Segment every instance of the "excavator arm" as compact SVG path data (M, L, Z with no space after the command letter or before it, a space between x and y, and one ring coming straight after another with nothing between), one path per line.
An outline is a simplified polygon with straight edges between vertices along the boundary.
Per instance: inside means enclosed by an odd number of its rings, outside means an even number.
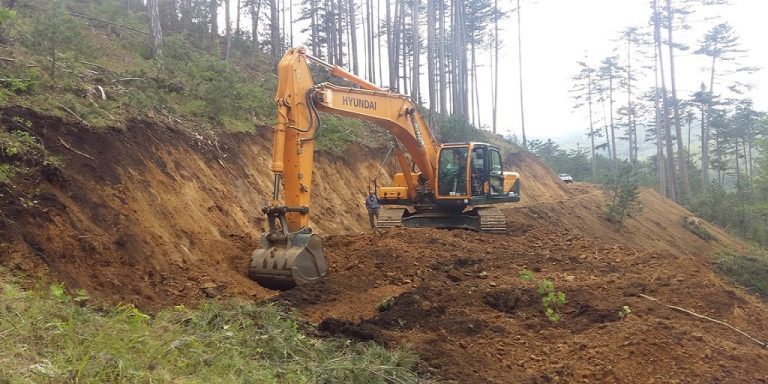
M278 84L275 100L277 108L277 121L274 128L271 169L274 175L274 186L271 206L261 209L267 216L269 231L262 235L261 247L253 252L249 276L264 286L274 288L284 288L320 279L326 274L327 266L319 236L312 233L309 222L312 171L315 140L319 132L319 110L371 121L389 130L406 149L426 180L424 184L433 189L436 170L436 140L416 106L409 97L386 91L338 67L326 63L307 54L304 48L291 48L278 63ZM362 89L342 87L327 83L314 85L308 63L313 62L327 68L331 74L348 80Z

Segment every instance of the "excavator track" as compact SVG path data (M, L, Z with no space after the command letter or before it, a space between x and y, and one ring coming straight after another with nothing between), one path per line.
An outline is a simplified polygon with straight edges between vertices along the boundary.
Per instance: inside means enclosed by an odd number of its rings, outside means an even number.
M499 209L491 207L483 207L476 210L476 216L472 216L468 215L464 216L466 220L462 220L460 224L448 219L456 216L447 216L433 213L424 213L409 217L406 223L403 219L406 210L402 208L381 208L377 228L408 227L427 227L450 228L457 228L470 229L486 233L505 233L507 228L506 225L506 218ZM414 218L431 219L428 224Z
M480 221L480 231L487 233L505 233L507 228L506 225L506 218L502 212L497 208L490 207L486 208L478 208L477 210Z
M377 223L377 228L383 228L402 227L403 223L402 219L405 212L405 208L381 208L379 216Z

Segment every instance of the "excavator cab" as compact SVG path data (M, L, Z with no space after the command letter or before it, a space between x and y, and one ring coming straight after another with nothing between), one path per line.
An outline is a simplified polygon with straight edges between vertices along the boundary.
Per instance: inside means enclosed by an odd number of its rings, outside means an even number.
M459 200L468 204L472 202L478 203L491 199L509 198L519 196L519 183L516 189L511 188L519 176L512 172L503 172L503 167L499 150L495 147L482 143L463 143L461 144L444 144L440 149L438 164L437 196L439 200Z

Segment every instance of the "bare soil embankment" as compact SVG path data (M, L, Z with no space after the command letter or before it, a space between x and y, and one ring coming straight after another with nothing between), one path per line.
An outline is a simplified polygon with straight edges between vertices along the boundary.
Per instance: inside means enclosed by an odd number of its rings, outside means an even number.
M383 152L352 145L342 157L319 154L314 181L313 226L322 233L331 271L325 281L281 293L277 298L300 310L324 332L412 347L425 361L424 369L439 377L464 383L507 382L765 382L768 377L768 350L725 326L677 311L640 296L645 295L728 323L764 341L768 336L768 305L714 273L709 256L724 249L743 251L744 246L710 225L703 224L717 239L706 242L684 228L680 219L690 213L649 190L642 191L643 213L618 230L602 218L604 202L598 189L584 184L563 185L541 162L525 154L508 155L507 167L522 173L524 202L503 207L510 231L501 235L431 229L394 229L380 233L358 233L367 224L361 201L367 178L375 175ZM234 297L257 300L278 296L248 280L245 271L264 224L260 208L269 202L273 180L269 171L270 129L251 134L224 134L215 139L138 121L121 130L96 132L18 108L4 110L0 124L11 130L13 115L29 120L48 150L64 157L65 164L56 176L39 181L35 191L21 199L21 191L8 190L2 193L2 267L33 274L44 273L108 302L132 302L149 309L199 302L210 297ZM568 297L559 324L547 320L535 283L521 280L518 273L525 269L534 271L536 280L549 279ZM622 320L617 312L625 305L633 312Z

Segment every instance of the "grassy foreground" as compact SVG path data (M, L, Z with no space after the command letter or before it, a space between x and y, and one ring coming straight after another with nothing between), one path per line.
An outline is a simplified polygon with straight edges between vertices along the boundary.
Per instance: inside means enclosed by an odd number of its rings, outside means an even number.
M304 334L298 321L276 305L260 305L233 303L207 303L196 309L180 306L149 316L131 305L120 305L111 309L101 309L88 305L84 291L68 295L62 285L51 285L48 290L24 290L18 283L0 280L0 383L80 382L109 383L234 383L400 383L423 382L412 370L416 360L413 354L402 350L390 351L373 343L353 343L345 340L312 338Z

